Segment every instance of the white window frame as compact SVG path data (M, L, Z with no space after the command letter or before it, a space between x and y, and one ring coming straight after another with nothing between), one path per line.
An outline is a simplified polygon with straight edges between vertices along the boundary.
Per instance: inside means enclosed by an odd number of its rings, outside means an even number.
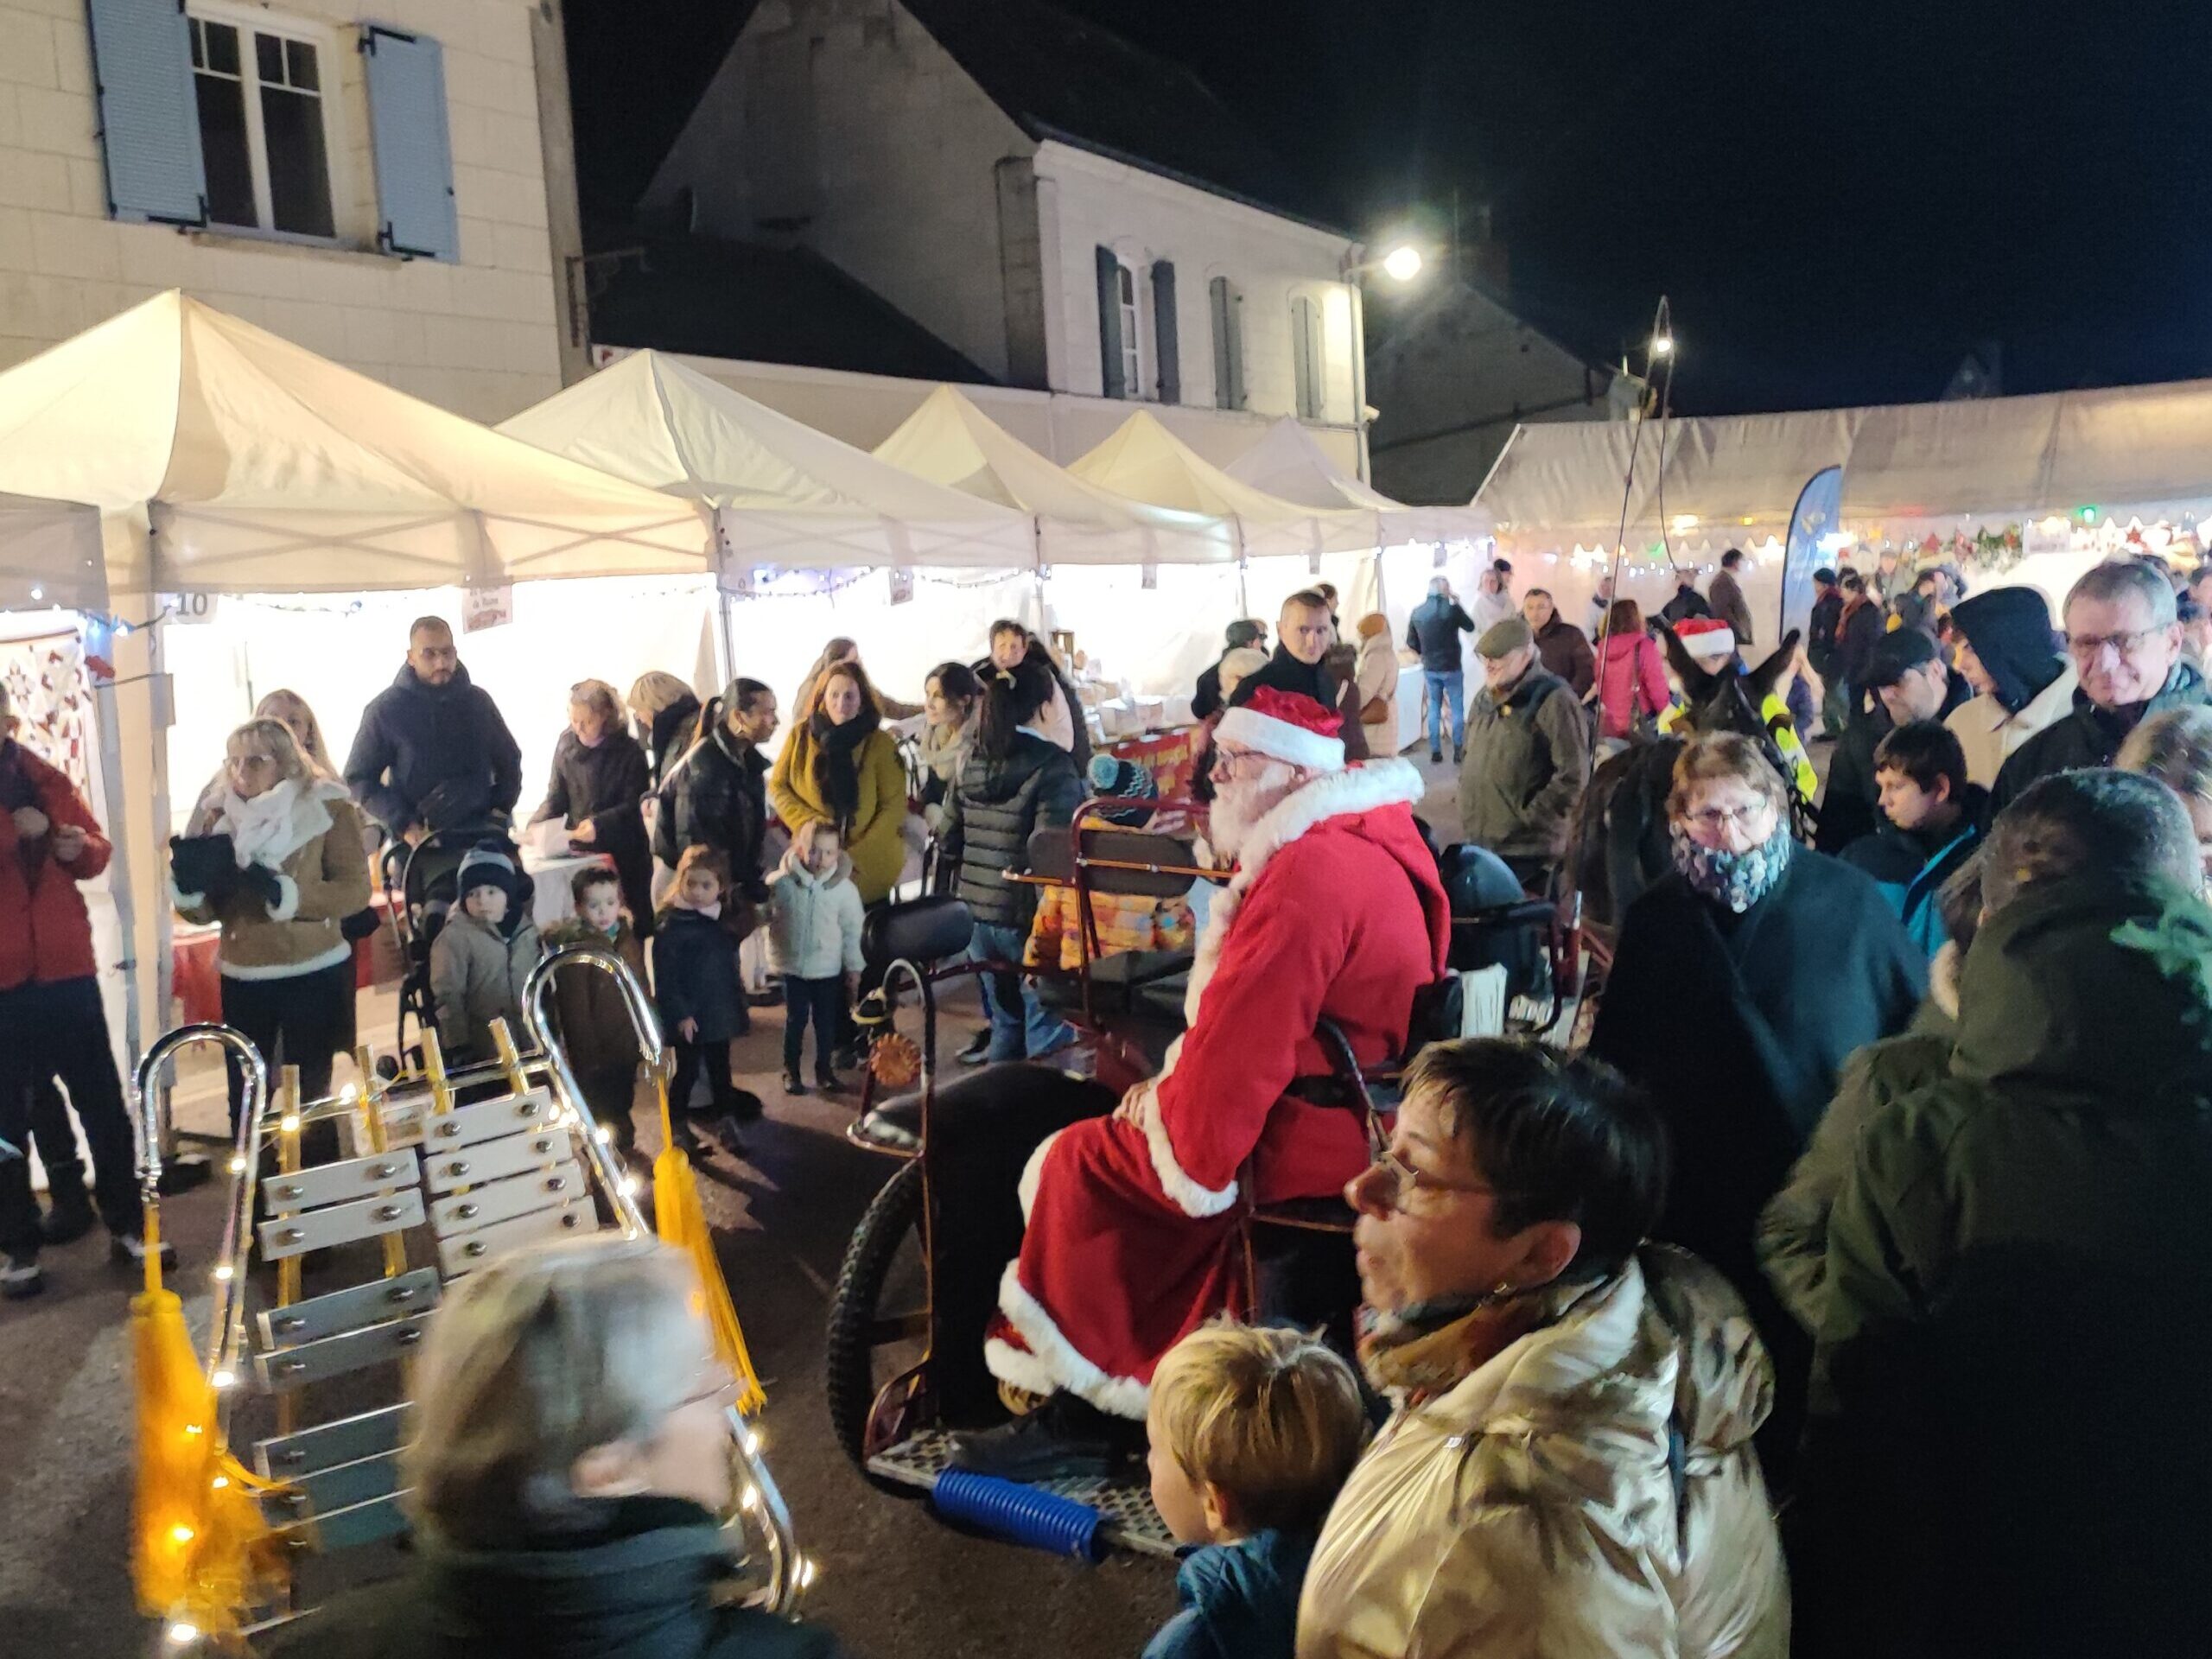
M217 0L188 0L184 9L189 20L217 23L239 30L240 76L244 90L249 159L257 225L242 226L209 219L208 228L219 233L324 247L351 245L343 232L353 203L343 137L334 122L332 105L338 93L336 69L342 63L338 36L327 24ZM332 210L333 234L327 238L275 228L257 52L251 36L257 33L298 41L315 48L320 86L316 96L321 121L327 180Z
M1147 355L1145 347L1147 334L1144 291L1149 284L1140 283L1136 264L1116 251L1116 299L1121 327L1121 347L1125 401L1150 401L1152 397L1145 372Z

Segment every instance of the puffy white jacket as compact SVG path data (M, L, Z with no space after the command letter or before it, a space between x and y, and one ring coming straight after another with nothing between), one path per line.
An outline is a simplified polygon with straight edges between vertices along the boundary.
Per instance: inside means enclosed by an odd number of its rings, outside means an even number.
M2069 660L2056 679L2017 713L2007 710L1993 695L1978 695L1954 709L1944 723L1960 741L1967 760L1969 782L1987 788L1993 785L1999 771L2011 754L2038 733L2071 712L2079 675Z
M841 852L836 869L827 877L819 877L801 861L797 846L788 851L769 882L768 957L772 971L790 978L823 980L860 972L863 965L861 941L864 906L853 880L851 858Z
M1619 1275L1582 1294L1555 1319L1515 1341L1447 1392L1397 1413L1360 1461L1329 1514L1306 1578L1298 1620L1298 1659L1784 1659L1789 1650L1789 1596L1778 1535L1751 1440L1771 1402L1771 1368L1739 1299L1714 1270L1683 1252L1649 1246Z

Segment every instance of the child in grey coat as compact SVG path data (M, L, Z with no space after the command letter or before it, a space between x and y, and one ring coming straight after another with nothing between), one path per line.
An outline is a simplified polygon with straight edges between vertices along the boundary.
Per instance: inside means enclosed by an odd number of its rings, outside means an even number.
M517 874L512 861L499 852L480 848L466 855L455 881L458 902L431 947L430 978L442 1047L448 1067L489 1059L493 1052L488 1027L494 1018L504 1018L519 1044L524 1039L521 1019L523 987L544 952L534 922L524 916L510 931L506 925Z

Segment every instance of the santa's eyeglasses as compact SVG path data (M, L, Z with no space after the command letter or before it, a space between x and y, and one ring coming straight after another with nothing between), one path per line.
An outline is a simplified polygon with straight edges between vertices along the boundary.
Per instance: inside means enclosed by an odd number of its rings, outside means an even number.
M1239 762L1255 760L1264 765L1272 758L1257 751L1226 749L1217 745L1209 770L1210 775L1217 780L1236 777Z

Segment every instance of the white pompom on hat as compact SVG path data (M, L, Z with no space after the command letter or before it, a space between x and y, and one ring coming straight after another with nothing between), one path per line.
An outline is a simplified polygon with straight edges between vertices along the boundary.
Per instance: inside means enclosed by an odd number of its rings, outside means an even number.
M1230 708L1223 715L1215 733L1216 739L1234 741L1245 748L1315 772L1335 772L1345 767L1345 747L1339 735L1343 719L1311 697L1263 685L1247 703Z
M1677 638L1694 659L1703 663L1725 661L1736 649L1735 639L1729 624L1718 619L1689 618L1676 625L1675 631Z

